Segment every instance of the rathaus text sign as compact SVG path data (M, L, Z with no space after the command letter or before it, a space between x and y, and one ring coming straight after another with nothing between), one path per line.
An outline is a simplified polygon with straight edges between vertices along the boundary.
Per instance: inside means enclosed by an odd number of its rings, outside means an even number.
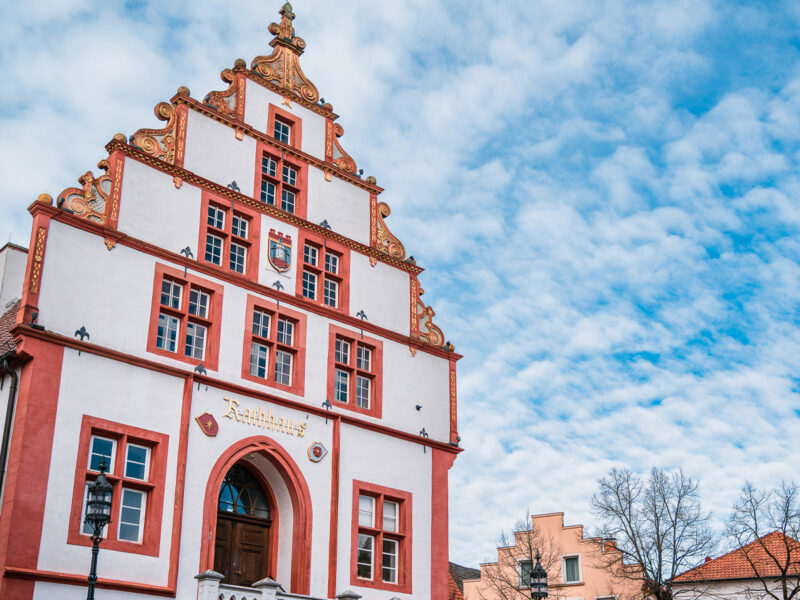
M240 423L271 431L304 438L307 424L287 417L275 415L269 407L265 412L261 407L240 409L240 402L234 398L222 397L227 404L227 410L222 416Z

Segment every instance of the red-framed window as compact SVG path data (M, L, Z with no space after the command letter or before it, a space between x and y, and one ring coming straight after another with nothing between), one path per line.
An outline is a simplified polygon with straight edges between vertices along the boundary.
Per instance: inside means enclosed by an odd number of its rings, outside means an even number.
M302 396L304 393L306 334L306 315L254 296L248 295L245 319L245 330L243 350L242 378Z
M205 193L202 197L200 232L198 247L198 259L226 270L244 275L257 281L258 269L260 230L260 214L241 206L232 207L231 203Z
M302 119L295 115L274 105L269 104L267 128L266 133L278 141L301 150L302 136Z
M150 323L148 334L147 351L196 365L202 363L208 370L216 370L218 366L220 327L222 312L223 287L185 272L156 263Z
M328 364L328 398L333 405L378 418L382 416L382 342L353 331L330 324Z
M410 594L412 590L411 578L412 532L412 493L354 480L353 491L352 541L351 550L351 585L389 590Z
M255 181L255 199L289 213L294 214L302 218L306 218L307 174L307 164L288 156L284 152L260 142L257 145Z
M104 530L103 548L153 556L159 556L168 442L168 435L84 415L81 425L67 543L88 546L92 545L90 539L91 529L84 523L87 487L97 478L99 462L104 461L108 465L107 480L113 485L111 522Z
M350 252L348 248L336 242L330 241L301 230L299 234L298 261L296 284L296 295L326 307L349 314Z

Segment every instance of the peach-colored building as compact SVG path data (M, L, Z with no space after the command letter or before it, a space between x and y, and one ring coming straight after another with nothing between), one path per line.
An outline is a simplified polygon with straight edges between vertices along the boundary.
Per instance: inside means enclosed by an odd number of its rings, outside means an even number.
M584 538L583 525L564 525L564 512L531 516L528 522L530 528L514 532L509 544L497 549L497 562L480 564L480 578L464 580L464 600L520 600L530 597L530 571L535 561L537 549L541 554L541 563L548 573L549 599L578 600L626 600L643 597L641 581L634 579L618 579L603 566L608 563L608 553L617 551L612 540L602 544L598 539Z

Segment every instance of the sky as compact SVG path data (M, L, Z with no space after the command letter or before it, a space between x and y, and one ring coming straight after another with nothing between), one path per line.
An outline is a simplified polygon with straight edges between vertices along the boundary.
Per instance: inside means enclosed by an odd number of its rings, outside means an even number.
M472 566L492 558L499 534L526 513L564 512L567 524L595 525L589 501L599 478L613 467L682 469L699 480L703 503L721 524L745 479L763 487L800 479L795 443L800 433L800 210L797 199L800 188L800 4L794 2L533 0L494 2L338 0L296 0L295 29L308 43L301 67L341 118L343 148L386 190L380 197L393 208L387 224L424 268L420 282L443 330L464 357L459 363L459 428L464 450L450 472L450 559ZM4 182L0 200L0 239L28 245L30 218L25 209L43 191L55 196L106 155L103 146L115 134L158 125L151 108L186 84L196 99L223 87L219 70L268 51L268 23L277 20L281 1L93 2L86 0L39 0L0 4L0 163Z

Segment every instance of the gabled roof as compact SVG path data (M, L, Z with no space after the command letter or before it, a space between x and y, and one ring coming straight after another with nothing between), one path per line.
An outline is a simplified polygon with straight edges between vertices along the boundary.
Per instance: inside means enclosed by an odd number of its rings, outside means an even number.
M448 600L463 600L463 581L466 579L479 579L481 575L480 569L465 567L449 561L449 587Z
M787 557L787 547L791 554L793 563L789 568L789 573L795 575L800 574L800 542L788 536L779 531L775 531L740 548L712 560L708 560L704 563L675 577L674 583L718 581L744 579L753 579L757 576L752 564L757 567L758 575L762 577L776 577L781 576L778 567L770 554L775 557L781 564L785 564Z
M16 301L0 318L0 356L16 349L13 337L9 332L15 325L17 312L19 311L21 301Z

